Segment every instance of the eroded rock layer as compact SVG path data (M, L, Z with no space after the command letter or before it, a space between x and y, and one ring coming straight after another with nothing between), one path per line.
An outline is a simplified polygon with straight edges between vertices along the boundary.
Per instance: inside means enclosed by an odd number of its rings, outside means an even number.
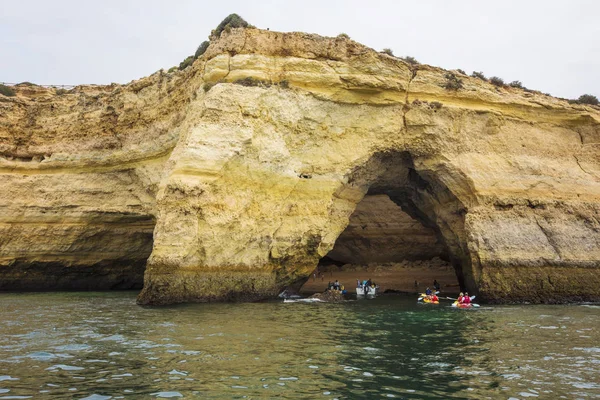
M365 194L384 195L433 234L456 269L462 287L488 301L559 301L600 299L600 110L517 88L499 87L456 73L463 82L462 90L444 90L447 71L424 65L410 65L345 38L327 38L304 34L235 29L223 33L189 69L171 74L160 72L125 86L83 87L59 96L52 90L17 88L18 98L0 98L0 227L0 276L24 283L19 271L50 266L102 269L109 276L112 268L134 271L149 256L140 303L154 304L190 301L250 300L272 296L285 286L302 281L331 250ZM48 274L62 274L64 270L48 267ZM33 287L45 286L41 277Z

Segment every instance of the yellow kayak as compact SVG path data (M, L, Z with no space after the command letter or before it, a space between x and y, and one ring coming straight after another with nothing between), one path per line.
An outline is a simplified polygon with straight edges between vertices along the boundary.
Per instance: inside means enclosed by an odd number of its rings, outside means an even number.
M433 301L424 295L424 294L420 297L419 297L418 301L423 303L434 304L439 304L439 301Z

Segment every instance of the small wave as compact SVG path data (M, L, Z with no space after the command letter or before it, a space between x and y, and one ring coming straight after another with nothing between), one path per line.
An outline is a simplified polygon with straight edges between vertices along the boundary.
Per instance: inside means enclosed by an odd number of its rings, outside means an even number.
M114 341L119 342L124 341L127 339L123 336L118 334L114 335L113 335L102 338L100 341Z
M7 375L2 375L4 376L0 376L0 381L14 381L19 380L19 378L15 378Z
M379 349L370 347L364 347L363 350L368 351L379 351Z
M66 371L84 370L83 369L85 368L82 367L72 366L61 364L57 364L59 365L54 365L50 367L46 368L46 370L51 371L58 370L58 369Z
M156 392L149 395L154 396L161 398L168 398L183 397L183 395L181 393L177 392Z
M112 399L112 396L107 396L95 394L93 394L91 395L81 399L82 400L107 400Z
M520 392L519 395L523 397L539 397L539 395L534 393L528 392Z
M115 378L130 377L134 375L131 373L123 373L125 374L113 375L110 377Z
M578 383L570 384L574 387L580 389L598 389L600 388L600 384L594 383L589 383L586 382L582 383Z
M56 350L63 351L74 351L85 350L91 348L91 346L90 345L82 344L68 344L70 345L59 346L55 347Z
M600 348L596 347L574 347L573 350L579 350L588 353L600 353Z
M188 374L188 372L183 371L179 371L175 369L173 369L167 374L174 375L178 375L187 376Z

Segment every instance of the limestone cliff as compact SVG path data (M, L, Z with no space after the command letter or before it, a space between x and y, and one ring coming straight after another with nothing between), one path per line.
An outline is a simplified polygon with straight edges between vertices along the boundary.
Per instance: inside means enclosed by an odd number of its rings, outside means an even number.
M57 277L44 278L44 274L106 274L107 286L120 284L115 271L140 273L149 254L140 302L154 304L188 301L251 300L275 295L282 287L304 279L333 247L364 195L386 196L435 237L434 245L452 261L463 287L489 301L556 301L600 299L600 110L513 88L498 88L481 80L461 75L464 87L456 92L444 89L446 70L424 65L413 66L347 39L236 28L222 34L190 68L173 74L158 73L125 86L81 87L60 97L51 90L31 94L17 88L18 98L0 98L0 272L3 288L44 288ZM24 277L28 271L35 271L35 280Z

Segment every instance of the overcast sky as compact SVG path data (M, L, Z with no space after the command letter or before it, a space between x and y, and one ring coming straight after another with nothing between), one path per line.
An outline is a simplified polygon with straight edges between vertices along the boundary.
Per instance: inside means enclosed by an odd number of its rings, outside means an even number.
M411 55L421 62L449 69L460 68L470 73L474 70L501 77L507 82L519 79L527 87L561 97L575 98L584 93L600 96L600 1L594 0L461 0L367 0L280 0L228 0L224 1L176 0L114 0L92 1L70 0L0 0L0 82L30 81L41 84L124 83L175 65L192 53L226 15L235 12L257 27L279 31L301 31L330 36L345 32L353 39L377 50L390 47L397 56Z

